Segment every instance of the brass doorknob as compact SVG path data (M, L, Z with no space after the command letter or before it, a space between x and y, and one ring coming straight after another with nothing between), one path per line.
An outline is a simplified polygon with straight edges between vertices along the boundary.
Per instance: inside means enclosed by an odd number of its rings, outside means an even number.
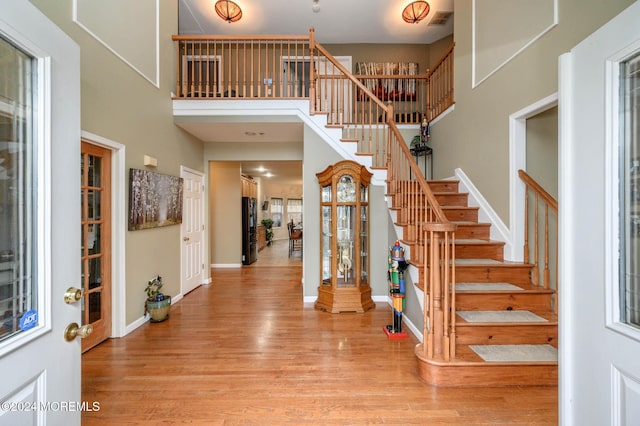
M92 333L93 329L92 324L87 324L80 327L76 322L69 324L65 330L64 336L66 341L72 341L77 337L84 338L88 336Z
M64 295L64 299L65 303L70 304L74 303L82 299L82 290L74 287L70 287L65 291Z
M183 241L185 241L185 242L190 240L190 238L188 237L183 237Z

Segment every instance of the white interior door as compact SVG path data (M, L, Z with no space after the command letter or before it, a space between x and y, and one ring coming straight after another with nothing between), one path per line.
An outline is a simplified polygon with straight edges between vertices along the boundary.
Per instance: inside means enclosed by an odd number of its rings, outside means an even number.
M203 283L204 261L203 257L204 229L204 174L199 172L181 167L181 176L183 179L183 221L181 226L182 242L181 257L182 287L181 291L183 295L191 291Z
M0 333L0 425L68 425L79 424L81 409L96 409L95 405L82 407L80 391L81 347L79 339L65 341L65 328L72 323L81 324L81 308L79 303L64 303L64 292L70 286L80 287L80 265L78 258L80 247L80 168L80 55L78 46L29 2L22 0L4 0L0 17L0 93L0 204L2 271L0 275L0 308L3 321Z
M560 419L563 425L640 425L640 313L638 309L640 281L636 272L640 267L640 123L640 2L636 2L561 58L559 104L560 154L559 171L560 193L560 277L559 282L560 318Z

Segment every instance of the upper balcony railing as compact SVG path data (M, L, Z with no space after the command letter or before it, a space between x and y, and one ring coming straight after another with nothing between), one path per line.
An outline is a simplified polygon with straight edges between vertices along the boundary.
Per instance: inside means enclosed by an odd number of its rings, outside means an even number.
M332 95L323 101L335 102L334 121L343 124L353 124L362 119L364 106L367 102L361 90L351 87L327 60L311 51L310 44L314 34L312 29L309 36L174 36L178 52L176 68L177 80L175 94L175 99L235 99L240 98L263 99L309 99L312 68L312 62L318 79L323 79L323 84L317 82L318 92ZM432 69L420 74L416 72L416 67L401 66L384 69L374 69L373 64L358 64L356 78L380 100L393 106L396 124L418 124L425 116L430 121L453 104L453 45ZM386 119L379 113L375 118L381 123ZM315 102L319 106L323 106L323 102ZM335 103L340 98L341 105Z

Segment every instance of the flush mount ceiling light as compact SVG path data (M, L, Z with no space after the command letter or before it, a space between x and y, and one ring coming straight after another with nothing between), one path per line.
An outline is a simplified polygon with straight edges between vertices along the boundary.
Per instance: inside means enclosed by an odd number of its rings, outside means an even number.
M428 2L424 1L414 1L405 7L402 13L402 17L405 22L410 23L417 23L424 19L428 14L430 10L430 6Z
M313 0L312 9L314 13L320 12L319 11L320 9L319 0Z
M232 1L226 0L220 0L215 3L215 8L216 12L221 18L229 23L237 21L241 19L242 15L242 10L237 4Z

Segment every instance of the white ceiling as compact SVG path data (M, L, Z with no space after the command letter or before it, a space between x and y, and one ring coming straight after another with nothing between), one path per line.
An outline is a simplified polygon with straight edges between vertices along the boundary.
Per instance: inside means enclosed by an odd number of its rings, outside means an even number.
M416 24L408 24L401 18L402 10L413 0L318 0L320 10L315 14L312 9L313 0L233 0L242 8L243 17L235 23L228 23L219 18L214 9L215 0L179 0L179 34L254 35L308 35L310 27L314 28L317 41L323 44L338 43L409 43L430 44L453 33L453 16L443 25L429 25L436 12L453 12L453 0L428 0L431 9L426 19Z

